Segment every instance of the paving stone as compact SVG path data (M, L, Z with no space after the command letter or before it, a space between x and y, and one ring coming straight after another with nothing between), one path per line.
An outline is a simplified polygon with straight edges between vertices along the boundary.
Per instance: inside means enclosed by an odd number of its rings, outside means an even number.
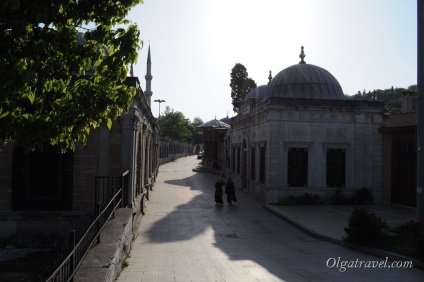
M287 222L283 217L297 221L313 231L330 230L325 236L333 236L335 240L341 240L340 230L354 207L347 206L287 207L264 207L244 192L237 189L238 203L232 206L225 205L219 206L214 205L214 191L213 184L216 179L216 175L191 171L199 162L195 157L189 156L161 166L151 199L148 203L148 211L141 221L138 235L133 244L128 261L131 267L125 268L117 279L118 282L129 281L221 281L225 282L238 281L371 281L375 280L396 281L424 281L424 272L418 269L351 268L342 273L337 267L329 268L326 264L329 259L339 257L343 260L381 261L381 258L360 252L314 237ZM391 206L377 206L373 208L393 220L406 219L412 215L413 210L395 208Z

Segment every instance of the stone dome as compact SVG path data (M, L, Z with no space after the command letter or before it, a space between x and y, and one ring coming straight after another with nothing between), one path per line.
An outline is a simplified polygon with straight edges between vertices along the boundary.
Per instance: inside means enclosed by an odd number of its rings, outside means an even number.
M300 56L301 60L299 64L293 65L279 72L270 82L265 98L274 97L295 98L318 99L345 100L346 98L339 83L331 73L320 67L310 64L306 64L303 59L305 57L302 46L302 51Z
M231 118L227 116L219 120L225 123L230 125L231 123Z
M249 101L250 99L254 99L256 103L257 102L260 102L264 100L265 95L268 88L268 85L261 85L251 90L245 97L243 101L243 103L245 103Z

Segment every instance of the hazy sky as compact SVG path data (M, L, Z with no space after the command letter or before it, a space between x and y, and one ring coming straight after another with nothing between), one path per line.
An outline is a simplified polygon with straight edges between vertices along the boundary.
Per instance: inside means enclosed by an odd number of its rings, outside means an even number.
M145 90L147 50L150 42L152 65L152 113L158 117L159 106L153 99L167 100L161 104L161 113L167 105L191 119L199 116L204 122L234 115L231 102L230 73L236 62L246 66L249 75L259 86L267 83L270 69L274 77L282 70L299 62L300 47L304 46L306 63L317 65L332 73L339 82L345 94L351 95L363 90L385 89L392 87L407 87L417 82L417 23L416 0L228 0L144 0L144 4L130 11L130 20L138 24L144 44L139 54L138 62L133 70Z

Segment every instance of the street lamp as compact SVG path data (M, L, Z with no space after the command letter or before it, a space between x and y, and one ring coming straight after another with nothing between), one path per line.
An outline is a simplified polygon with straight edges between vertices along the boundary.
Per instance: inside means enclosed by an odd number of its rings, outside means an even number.
M158 102L159 104L159 119L160 117L160 104L163 102L167 102L165 100L157 99L155 100L154 101L154 102Z

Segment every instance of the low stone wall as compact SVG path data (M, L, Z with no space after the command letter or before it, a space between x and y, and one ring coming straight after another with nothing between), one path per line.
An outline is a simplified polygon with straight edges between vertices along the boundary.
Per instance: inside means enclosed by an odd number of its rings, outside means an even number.
M81 264L74 277L74 281L101 281L110 282L115 281L122 268L122 263L128 255L130 250L133 238L133 209L129 208L116 209L115 218L112 218L105 226L101 232L100 237L101 243L93 246L89 251Z

